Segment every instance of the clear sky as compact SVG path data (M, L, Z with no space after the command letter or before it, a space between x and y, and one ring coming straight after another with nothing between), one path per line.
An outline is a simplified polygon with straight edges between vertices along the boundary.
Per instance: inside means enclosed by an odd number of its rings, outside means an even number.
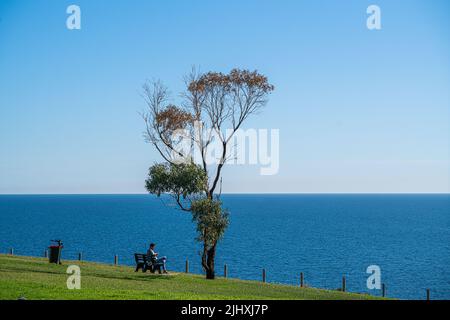
M450 1L424 0L269 1L253 0L191 1L59 0L35 1L1 0L0 5L0 193L143 193L147 168L161 158L142 138L143 123L138 113L146 107L140 95L141 86L146 79L162 79L175 95L182 89L182 78L195 64L203 70L228 71L234 67L256 69L267 75L276 88L263 112L247 123L247 128L275 128L280 130L280 170L276 176L260 176L258 166L235 166L224 169L224 192L449 192L450 144ZM371 3L381 7L382 30L366 29L366 9ZM67 30L66 25L66 9L71 3L81 7L81 30Z

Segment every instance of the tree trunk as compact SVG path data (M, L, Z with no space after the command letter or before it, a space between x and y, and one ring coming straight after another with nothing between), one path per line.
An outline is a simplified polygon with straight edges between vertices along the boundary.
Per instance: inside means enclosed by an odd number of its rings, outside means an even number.
M202 266L205 271L206 275L206 279L215 279L215 262L216 246L216 242L212 247L208 247L205 243L204 245L202 257Z
M205 242L203 245L202 262L202 266L204 270L206 273L208 272L207 255L208 252L207 245Z
M207 252L207 262L208 268L206 274L206 278L209 279L215 279L215 261L216 245L214 244Z
M203 247L202 262L203 269L205 270L206 274L206 279L215 279L215 260L216 248L217 242L213 242L215 243L210 247L209 248L207 243L204 243ZM207 195L208 199L213 200L213 188L210 192L207 192ZM205 229L205 233L207 232Z

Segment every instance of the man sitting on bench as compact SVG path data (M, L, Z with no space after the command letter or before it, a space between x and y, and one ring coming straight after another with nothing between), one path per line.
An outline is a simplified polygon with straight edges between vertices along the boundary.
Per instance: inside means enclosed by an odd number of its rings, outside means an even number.
M168 273L166 269L165 263L167 259L167 257L163 256L165 257L158 258L158 252L157 254L154 250L156 245L157 244L151 243L148 252L147 250L147 255L151 260L153 264L162 265L163 271L163 273L167 274Z

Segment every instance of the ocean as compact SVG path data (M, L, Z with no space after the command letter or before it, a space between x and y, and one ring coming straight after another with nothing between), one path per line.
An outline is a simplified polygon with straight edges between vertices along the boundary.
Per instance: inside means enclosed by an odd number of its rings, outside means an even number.
M346 277L348 291L381 295L381 290L367 288L367 268L372 265L380 266L381 281L386 284L387 296L403 299L424 299L429 287L432 299L450 299L450 194L401 195L329 194L224 194L221 199L230 212L230 226L218 247L216 266L217 276L223 275L223 265L228 264L228 277L261 280L262 268L266 269L268 282L299 285L300 271L304 273L305 283L309 286L332 289L340 288L342 276ZM146 252L149 242L157 243L157 251L168 257L168 269L176 271L184 271L186 259L189 259L191 272L201 273L200 256L201 246L195 241L196 233L189 213L180 211L165 197L158 198L151 195L1 195L0 200L0 252L7 253L12 247L17 255L42 256L51 239L62 239L64 243L63 259L77 259L78 252L82 252L84 260L113 263L115 255L119 255L119 264L134 265L133 252Z

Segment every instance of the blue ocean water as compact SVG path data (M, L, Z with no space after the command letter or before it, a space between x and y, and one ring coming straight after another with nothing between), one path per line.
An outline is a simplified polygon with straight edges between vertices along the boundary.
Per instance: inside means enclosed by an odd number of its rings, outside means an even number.
M218 248L217 271L219 277L223 272L223 264L227 263L229 276L246 279L261 279L261 268L267 269L267 281L298 285L300 272L304 273L306 283L311 286L333 289L340 288L342 275L346 275L348 291L381 295L380 290L368 290L366 284L367 276L366 270L369 265L378 265L381 269L382 282L386 284L388 296L406 299L425 299L426 288L431 288L431 298L450 299L450 195L227 195L222 196L223 203L230 211L231 224ZM146 195L2 195L0 199L0 252L6 253L12 246L16 254L42 256L51 239L59 238L64 240L63 258L75 260L80 250L86 260L112 263L114 255L119 255L120 264L134 265L133 252L145 252L150 241L158 243L157 251L169 257L168 265L171 270L184 271L185 259L189 259L192 271L200 273L200 245L195 242L195 228L188 213L177 210L167 199Z

